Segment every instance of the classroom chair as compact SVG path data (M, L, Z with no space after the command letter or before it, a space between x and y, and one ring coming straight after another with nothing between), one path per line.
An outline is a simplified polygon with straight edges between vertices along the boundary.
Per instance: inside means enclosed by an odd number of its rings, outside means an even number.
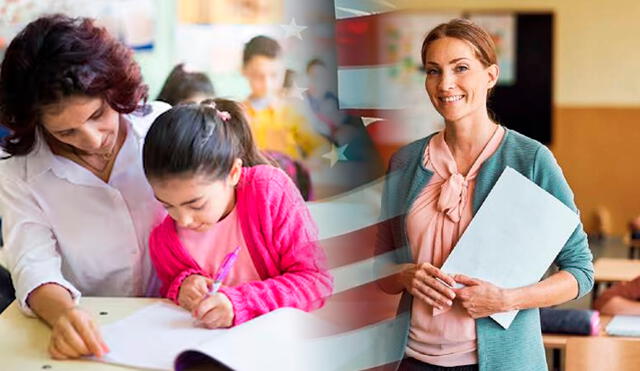
M640 340L623 339L612 337L572 337L568 339L565 355L565 371L638 371L640 363Z

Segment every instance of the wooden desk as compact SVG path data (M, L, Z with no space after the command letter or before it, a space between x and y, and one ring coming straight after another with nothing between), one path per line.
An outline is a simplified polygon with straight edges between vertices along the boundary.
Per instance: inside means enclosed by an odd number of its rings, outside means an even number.
M41 370L64 371L120 371L133 369L114 365L84 360L58 361L51 359L47 351L51 331L45 324L38 319L25 317L19 310L15 300L0 316L0 367L4 370ZM116 321L146 306L164 300L152 298L97 298L87 297L81 299L81 307L93 314L97 321L101 325Z
M599 258L594 262L595 278L595 282L600 283L610 283L624 281L628 281L640 275L640 261L636 260L608 258Z
M543 343L545 348L553 351L553 366L552 370L559 370L561 362L561 353L565 351L569 338L585 338L608 337L617 339L637 341L640 342L640 338L630 337L610 337L605 330L607 325L611 320L613 316L601 315L600 320L600 328L599 335L590 337L588 336L560 334L543 334Z

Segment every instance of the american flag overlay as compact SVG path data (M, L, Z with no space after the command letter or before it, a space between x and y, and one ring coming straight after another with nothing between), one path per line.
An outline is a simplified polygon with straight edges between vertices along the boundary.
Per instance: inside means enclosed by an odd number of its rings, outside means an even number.
M392 273L393 252L380 253L378 233L381 223L394 215L381 216L381 201L385 180L381 178L331 198L310 203L309 208L320 229L320 244L326 252L328 264L335 281L334 293L316 314L335 325L331 333L323 337L317 349L320 355L319 361L329 369L342 370L375 369L395 369L396 362L402 358L409 318L408 312L399 311L400 295L388 294L381 289L380 282ZM398 130L397 121L404 104L401 100L401 86L388 79L393 62L380 51L379 35L385 15L396 8L390 1L335 0L338 87L340 108L361 118L386 163L394 148L386 143L393 130Z

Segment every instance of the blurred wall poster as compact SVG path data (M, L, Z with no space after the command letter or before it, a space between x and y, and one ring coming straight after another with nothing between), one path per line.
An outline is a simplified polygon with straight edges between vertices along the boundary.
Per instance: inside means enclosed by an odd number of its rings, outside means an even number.
M153 0L5 0L0 6L0 58L14 36L30 22L43 15L57 13L61 13L76 17L89 17L97 19L98 23L107 28L109 32L121 41L135 50L149 50L153 49L155 37L156 10Z
M500 74L498 84L506 86L514 85L516 81L516 26L516 15L508 13L500 14L473 14L469 15L469 19L483 28L491 35L496 47L498 62L500 69Z
M191 24L247 24L270 23L278 23L282 21L283 4L283 0L178 0L178 18L180 23Z

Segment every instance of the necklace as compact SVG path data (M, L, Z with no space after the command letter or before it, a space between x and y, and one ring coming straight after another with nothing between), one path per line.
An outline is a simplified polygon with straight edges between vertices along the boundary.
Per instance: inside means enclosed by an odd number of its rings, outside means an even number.
M77 151L76 147L71 147L71 151L76 158L80 160L81 163L85 165L93 171L100 173L104 172L109 165L113 156L113 151L107 154L100 155L101 159L105 161L102 167L97 167L93 165L82 157Z

